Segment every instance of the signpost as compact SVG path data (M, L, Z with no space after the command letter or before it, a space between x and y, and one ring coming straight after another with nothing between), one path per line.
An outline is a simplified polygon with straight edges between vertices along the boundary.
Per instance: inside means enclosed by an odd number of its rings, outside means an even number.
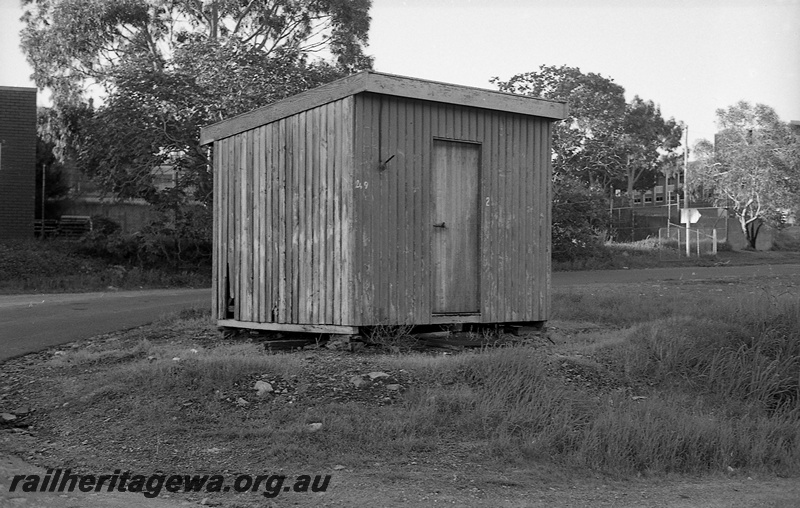
M688 228L688 224L692 224L697 223L701 216L700 211L696 208L686 208L681 211L681 222L686 223Z

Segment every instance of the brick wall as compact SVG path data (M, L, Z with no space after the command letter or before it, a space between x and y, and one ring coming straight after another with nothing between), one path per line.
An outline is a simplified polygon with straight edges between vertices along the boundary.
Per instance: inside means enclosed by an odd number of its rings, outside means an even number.
M4 87L0 86L0 172L0 240L12 238L24 238L33 236L35 192L36 111L36 88Z

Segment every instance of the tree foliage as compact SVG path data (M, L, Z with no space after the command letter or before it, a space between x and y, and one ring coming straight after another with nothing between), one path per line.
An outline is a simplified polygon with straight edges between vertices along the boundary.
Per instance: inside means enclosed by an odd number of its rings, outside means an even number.
M800 211L800 141L791 131L789 125L781 121L773 108L762 104L753 105L745 101L741 101L736 104L716 111L719 130L714 145L706 140L699 142L695 148L699 163L690 183L694 188L702 187L704 192L712 198L718 206L728 207L739 222L741 229L751 248L755 248L759 231L763 224L779 226L787 215Z
M637 188L650 188L655 185L658 174L667 172L679 156L677 150L681 145L682 128L673 119L665 120L662 116L659 107L651 101L644 101L637 96L627 105L620 138L621 149L625 156L623 172L628 196L633 200L633 191Z
M608 186L619 167L620 161L615 138L621 127L620 123L625 113L624 88L609 79L594 73L585 74L577 68L564 66L559 67L542 65L538 71L515 75L507 81L501 81L496 77L492 81L501 91L568 102L570 116L555 125L553 137L553 148L554 152L553 169L556 176L567 176L578 179L588 184L598 184L603 187Z
M199 127L266 104L372 65L371 59L364 54L370 21L368 0L24 0L22 45L34 69L34 79L39 87L52 89L53 105L46 131L58 146L60 156L74 155L80 167L118 197L143 197L155 204L173 205L191 197L209 203L212 191L205 150L198 145ZM176 188L158 193L153 184L153 169L166 164L178 169L179 180ZM92 97L100 99L100 105L95 107Z
M37 134L36 155L36 174L35 209L36 217L46 219L55 217L59 214L58 200L66 196L70 190L63 177L63 165L54 154L54 142ZM38 108L37 113L37 124L41 126L49 120L46 108ZM44 197L45 203L44 217L42 217L42 201Z
M634 190L652 186L659 171L674 159L680 142L682 128L672 119L664 120L658 106L637 96L629 103L625 102L624 88L610 79L594 73L582 73L579 68L564 66L543 66L537 71L515 75L507 81L492 80L502 91L568 102L570 116L555 125L553 143L554 154L553 167L555 175L577 179L592 187L626 189L631 197Z
M602 255L604 240L610 226L606 197L597 189L591 189L578 180L568 177L559 177L554 190L552 209L552 258L556 261L572 261L576 259Z

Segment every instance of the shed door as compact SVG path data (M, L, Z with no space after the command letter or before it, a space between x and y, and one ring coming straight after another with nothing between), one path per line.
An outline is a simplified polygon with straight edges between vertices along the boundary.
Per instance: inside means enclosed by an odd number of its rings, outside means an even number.
M470 314L479 313L479 185L480 145L460 142L433 140L433 195L432 218L433 314Z

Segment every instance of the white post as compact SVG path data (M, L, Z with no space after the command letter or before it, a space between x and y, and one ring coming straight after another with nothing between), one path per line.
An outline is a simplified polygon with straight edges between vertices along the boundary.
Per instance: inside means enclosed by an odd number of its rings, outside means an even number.
M700 231L698 228L696 231L696 253L699 258L700 255Z
M717 254L717 234L716 229L715 227L712 231L712 243L713 241L712 250L712 254L715 255Z

